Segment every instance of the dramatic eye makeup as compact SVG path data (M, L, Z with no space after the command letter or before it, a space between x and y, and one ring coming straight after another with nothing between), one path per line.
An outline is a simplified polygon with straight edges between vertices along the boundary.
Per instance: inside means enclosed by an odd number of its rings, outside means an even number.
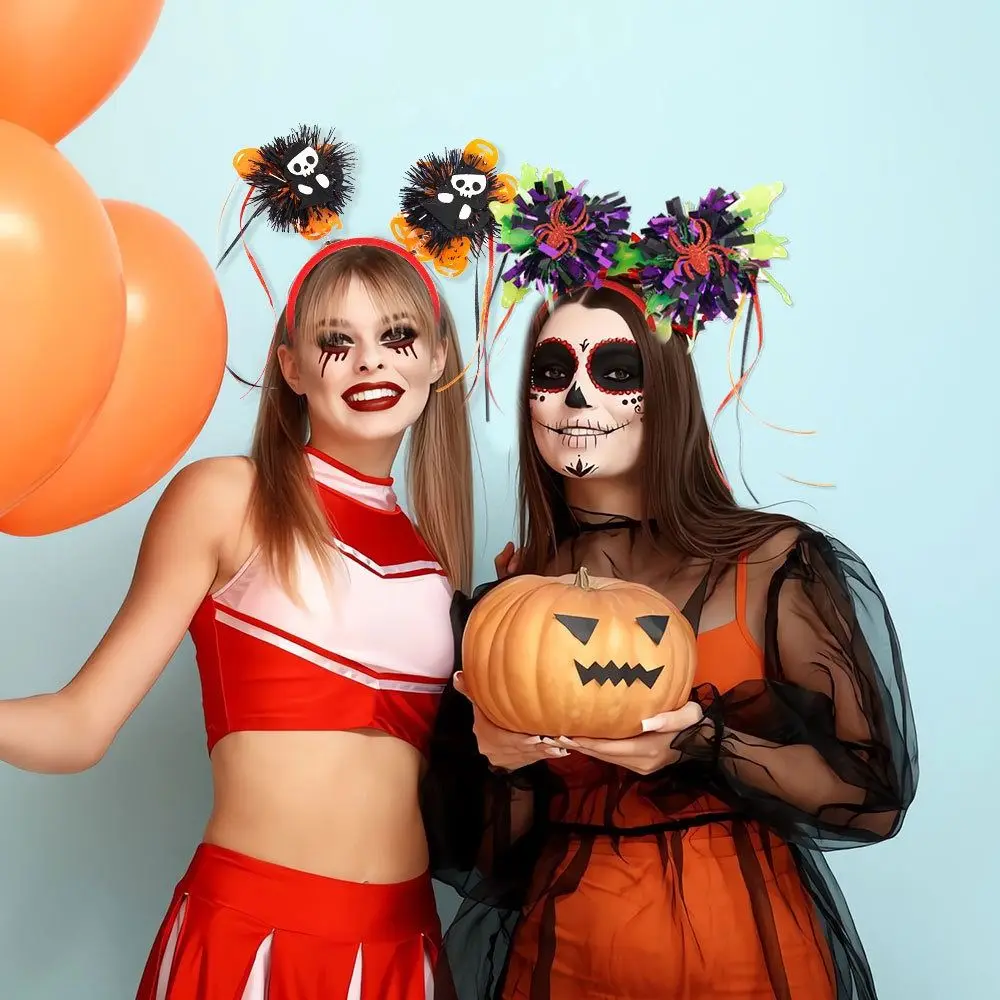
M637 345L633 339L616 339L602 342L594 346L587 360L588 373L593 384L605 392L615 394L633 394L642 389L643 382L642 359Z
M381 335L380 342L393 349L397 354L417 358L416 343L420 334L411 326L405 325L395 325Z
M324 375L328 364L331 360L342 361L347 357L352 341L348 335L340 331L334 330L321 330L316 340L320 351L321 375Z
M556 339L549 339L539 343L533 352L530 368L530 377L532 389L543 392L560 392L568 389L577 369L577 359L572 347L568 342Z
M321 374L325 375L326 367L330 361L344 361L355 342L351 335L344 331L350 326L342 320L334 319L320 319L316 341L320 351L321 367ZM382 318L383 331L378 338L381 345L392 349L396 354L417 358L416 345L420 334L411 324L410 317L405 315L396 315Z

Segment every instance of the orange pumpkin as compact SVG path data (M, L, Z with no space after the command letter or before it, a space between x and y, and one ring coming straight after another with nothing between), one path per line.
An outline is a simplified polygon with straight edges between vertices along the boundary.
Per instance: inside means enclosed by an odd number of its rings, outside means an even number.
M512 577L484 596L471 613L462 639L463 675L469 696L489 720L504 729L535 735L623 739L640 733L642 720L680 707L689 699L696 668L696 639L692 628L677 607L650 587L617 579L591 577L583 567L575 576L547 577L531 575Z

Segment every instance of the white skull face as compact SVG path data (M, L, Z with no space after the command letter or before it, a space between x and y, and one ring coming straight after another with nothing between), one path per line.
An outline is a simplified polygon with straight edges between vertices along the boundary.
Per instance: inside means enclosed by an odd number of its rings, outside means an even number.
M319 163L319 155L315 148L309 146L304 149L294 157L288 161L287 168L288 172L294 175L304 177L308 177L312 175Z
M304 197L310 197L317 193L315 185L324 190L330 187L330 180L324 172L316 172L320 162L319 152L313 147L309 145L287 162L287 170L289 174L305 179L310 178L312 183L301 181L296 184L297 192Z
M481 194L485 191L487 178L484 174L456 174L451 177L451 186L462 198L471 198Z

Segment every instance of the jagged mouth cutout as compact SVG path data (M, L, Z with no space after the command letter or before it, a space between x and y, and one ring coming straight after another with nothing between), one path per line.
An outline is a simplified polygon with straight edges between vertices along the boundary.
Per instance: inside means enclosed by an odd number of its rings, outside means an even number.
M620 665L613 660L602 663L593 660L589 665L574 659L574 664L582 685L593 683L602 686L609 683L615 687L623 683L627 688L638 682L651 690L664 668L663 664L649 669L640 663L634 664L624 663ZM555 613L554 618L582 645L588 644L599 623L599 619L587 616ZM669 621L669 615L651 614L637 617L635 623L655 645L659 645L666 631Z
M593 682L600 686L609 683L614 686L624 683L628 688L638 682L651 689L662 671L663 665L650 669L644 667L640 664L631 665L626 662L619 666L612 660L603 665L596 662L586 665L577 660L573 661L583 686Z

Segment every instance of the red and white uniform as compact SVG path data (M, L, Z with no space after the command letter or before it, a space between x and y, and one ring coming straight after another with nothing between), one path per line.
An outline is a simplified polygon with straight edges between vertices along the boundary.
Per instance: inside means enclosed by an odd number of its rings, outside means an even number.
M306 449L318 492L333 530L336 550L327 577L304 555L299 559L295 599L283 590L256 551L232 579L203 602L191 624L201 682L209 751L231 732L379 729L426 751L440 696L453 672L454 642L450 619L451 588L443 570L395 499L391 479L366 478L312 449ZM429 875L391 885L346 882L293 870L203 843L180 882L147 963L136 1000L430 1000L440 929Z

